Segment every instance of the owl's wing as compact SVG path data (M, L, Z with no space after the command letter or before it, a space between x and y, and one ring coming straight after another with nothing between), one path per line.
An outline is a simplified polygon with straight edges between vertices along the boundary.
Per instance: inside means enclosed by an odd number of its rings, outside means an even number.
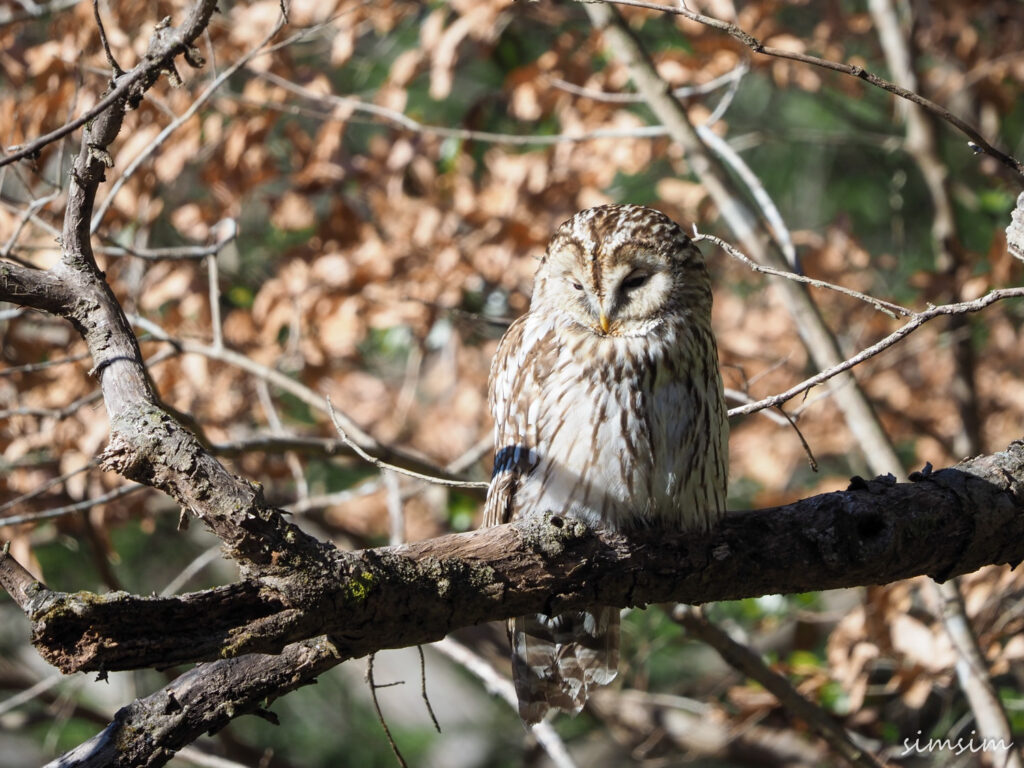
M510 326L500 341L490 370L489 405L495 424L495 461L484 513L484 525L489 526L510 522L515 517L516 493L522 478L536 462L534 438L535 425L530 423L530 404L537 401L536 367L529 350L530 343L526 333L528 315L523 315Z

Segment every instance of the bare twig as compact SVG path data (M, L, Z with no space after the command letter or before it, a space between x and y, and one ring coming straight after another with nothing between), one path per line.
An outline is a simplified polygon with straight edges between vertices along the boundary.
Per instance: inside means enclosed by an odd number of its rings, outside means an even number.
M146 489L146 486L137 484L126 485L95 498L88 499L72 504L46 510L14 516L0 518L0 525L15 525L30 522L36 522L63 516L82 511L113 501L128 495Z
M641 94L633 93L613 93L582 87L556 77L549 77L550 82L556 87L569 93L596 101L611 103L644 103L644 98ZM678 98L684 98L711 93L724 86L730 85L740 80L749 70L749 66L746 61L742 61L733 69L705 83L673 89L672 94Z
M8 509L35 498L54 486L60 484L81 473L86 472L97 466L99 462L98 459L93 458L88 463L83 466L65 473L56 477L51 478L36 488L31 491L16 497L1 505L0 506L0 513L4 512ZM4 518L0 518L0 524L4 523Z
M354 452L366 461L381 470L388 470L409 477L445 487L464 488L486 488L489 484L485 482L476 482L455 480L419 473L390 464L370 455L348 437L329 396L326 399L328 412L338 434Z
M379 476L364 481L351 488L332 493L305 497L284 507L289 512L293 514L301 514L312 510L341 505L377 492L380 489L382 482Z
M864 768L883 768L882 764L873 756L856 745L847 731L820 707L809 701L798 692L786 678L770 669L758 655L744 645L732 639L727 633L704 617L699 608L678 604L668 612L670 617L686 629L689 634L711 646L729 664L747 676L761 684L777 698L782 706L814 728L849 765Z
M745 185L770 226L770 232L790 269L798 269L798 259L791 235L780 212L761 182L737 151L705 125L697 125L694 130L708 148L717 155L720 160L735 172L737 176Z
M171 121L141 153L133 159L112 186L104 200L97 208L90 225L90 232L95 233L99 225L119 191L135 172L164 142L170 135L186 122L209 100L225 81L252 59L283 27L286 22L283 14L266 36L255 46L217 76L180 116Z
M124 70L120 67L115 58L109 44L99 9L99 0L93 0L93 4L94 17L98 30L102 47L113 74L114 78L119 77L124 74Z
M992 146L975 128L946 109L919 94L901 87L867 71L863 67L835 62L811 55L799 53L764 45L760 40L734 24L689 10L685 5L668 6L641 0L602 0L611 4L642 8L682 16L690 20L726 33L756 53L800 62L842 73L864 81L918 105L955 127L970 139L971 146L988 154L1019 174L1024 175L1024 164ZM576 0L580 2L593 2L593 0Z
M379 722L385 734L393 753L401 768L408 768L408 765L394 739L386 720L383 715L377 694L377 688L385 686L379 686L375 683L374 676L374 666L375 654L371 653L368 658L367 665L366 678L371 695L372 703Z
M217 257L220 250L207 257L209 307L211 315L211 325L213 337L213 346L218 349L223 349L223 331L221 318L220 301L221 297ZM218 241L222 245L237 238L238 227L236 222L232 219L224 219L215 226L219 233ZM218 230L226 230L222 232Z
M754 271L837 292L867 303L892 318L899 316L911 316L915 314L912 310L897 304L879 299L875 297L825 281L759 264L748 257L735 247L716 236L699 232L694 224L694 242L709 241L721 248L729 255Z
M241 354L225 347L220 349L189 339L179 339L170 335L154 322L140 316L128 315L129 321L148 332L155 338L172 344L176 350L189 354L197 354L227 363L267 381L276 387L291 394L315 410L326 413L328 409L323 396L279 371L260 364ZM389 446L384 446L363 430L341 411L335 409L335 414L350 442L345 443L357 456L351 441L357 442L361 450L380 455L388 467L396 466L400 462L403 467L421 469L424 476L433 477L440 474L440 480L452 483L452 487L457 487L478 491L487 487L487 483L468 483L449 474L444 470L417 456Z
M398 545L404 542L405 519L402 495L397 474L387 470L381 471L382 482L386 492L386 504L388 513L389 529L389 544Z
M222 557L222 550L219 544L205 550L196 557L171 581L159 592L163 596L174 595L193 577L208 565Z
M426 674L425 670L426 666L425 657L422 645L418 645L417 649L419 657L421 678L421 694L426 708L437 733L441 733L442 730L432 706L427 692L426 681Z
M458 475L470 468L484 457L487 453L493 449L493 436L489 433L481 438L461 455L448 464L445 468L450 473Z
M248 768L244 764L215 755L203 752L193 747L186 747L175 753L175 759L202 768Z
M158 248L140 248L126 245L108 246L96 246L95 251L104 255L119 256L129 256L151 261L172 260L194 260L198 261L216 255L231 240L224 240L209 245L197 246L177 246Z
M790 426L796 434L803 448L810 467L813 472L818 472L819 468L818 464L808 443L804 435L797 425L793 417L780 406L776 409L784 416Z
M18 223L15 226L11 235L0 251L0 257L5 258L10 258L13 250L21 233L28 222L36 217L37 212L46 206L60 195L61 191L59 188L48 195L32 201L19 217Z
M66 676L58 673L39 680L33 685L6 699L0 703L0 716L5 715L50 689L68 680Z
M279 453L290 451L307 454L330 456L351 454L351 451L344 442L338 438L284 434L257 434L235 440L211 445L211 452L223 456L238 456L252 452Z
M61 408L21 407L0 410L0 419L5 419L15 416L33 416L61 420L69 417L85 406L95 403L102 398L102 392L96 390L75 400Z
M938 317L977 312L999 301L1011 298L1024 298L1024 288L1006 288L994 290L975 300L935 306L927 310L912 314L908 322L878 342L864 349L857 354L811 377L779 394L742 406L730 409L728 413L730 417L747 414L782 404L793 397L848 370L887 349L929 321Z
M668 133L663 126L643 126L627 129L600 129L572 134L539 135L535 134L507 134L424 124L398 111L367 102L348 96L325 95L311 91L271 72L254 72L254 73L294 94L344 115L353 112L360 112L380 118L416 133L464 140L501 143L517 146L543 146L564 143L581 142L605 138L651 138L664 136ZM330 114L323 114L321 119L342 119Z
M58 366L78 362L89 357L89 353L82 353L61 358L42 362L9 367L0 370L0 376L8 376L17 374L32 373Z
M957 657L955 668L958 680L974 714L978 730L983 739L999 740L1004 744L1013 744L1014 736L1009 719L991 679L988 667L974 631L970 624L959 586L959 580L955 578L933 585L941 607L942 624L951 641ZM1001 760L993 755L993 764L1001 768L1021 768L1022 762L1019 749L1008 749L1003 751Z
M514 711L518 711L518 701L514 686L510 679L502 675L486 660L461 643L449 636L429 646L443 654L481 680L488 692L503 699ZM531 731L557 768L576 768L576 764L573 760L560 736L549 722L543 721L531 727Z
M256 383L257 394L266 417L272 433L278 435L284 435L285 431L270 393L268 384L264 379L258 379ZM296 490L299 501L309 496L309 488L302 465L296 453L289 450L284 452L285 460L292 475Z
M102 393L99 389L75 400L60 408L46 408L24 407L8 409L0 411L0 419L16 416L35 416L60 420L65 419L73 415L79 410L102 399ZM168 359L178 353L164 351L156 354L146 360L146 367L152 367Z
M151 74L149 66L137 66L127 73L115 79L113 88L91 108L79 117L66 123L62 126L24 145L9 148L9 152L0 158L0 167L30 157L35 157L46 146L66 136L89 122L123 99L145 78ZM176 51L167 54L171 57Z
M756 402L755 398L742 391L726 387L724 393L726 399L736 401L745 404ZM779 426L789 426L790 422L783 416L778 414L775 409L764 409L758 412Z

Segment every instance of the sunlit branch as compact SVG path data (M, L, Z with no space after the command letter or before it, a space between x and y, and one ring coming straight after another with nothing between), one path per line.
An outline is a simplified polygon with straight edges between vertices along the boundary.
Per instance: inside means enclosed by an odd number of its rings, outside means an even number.
M992 146L975 128L940 105L914 92L901 87L870 72L859 66L840 63L818 57L764 45L760 40L734 24L689 10L684 4L670 6L639 0L601 0L610 4L642 8L681 16L698 23L724 32L759 54L787 59L831 70L857 78L921 106L956 128L970 139L972 147L988 154L1019 174L1024 175L1024 164ZM579 2L593 2L593 0L575 0Z

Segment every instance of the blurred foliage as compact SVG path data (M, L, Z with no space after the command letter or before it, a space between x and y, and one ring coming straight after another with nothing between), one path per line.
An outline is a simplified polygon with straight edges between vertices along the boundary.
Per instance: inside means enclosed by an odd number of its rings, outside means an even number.
M287 44L252 59L127 180L100 224L95 244L162 249L212 242L217 221L234 218L241 234L218 257L221 327L227 346L324 394L377 440L413 451L441 467L469 455L467 475L488 477L486 378L502 327L526 308L534 265L554 227L581 207L616 201L647 203L707 232L733 239L677 146L629 133L654 121L646 105L598 99L633 92L625 70L571 2L308 2L292 2ZM933 206L921 169L906 148L902 106L861 81L750 53L719 32L652 11L622 11L671 87L697 86L749 64L715 130L740 153L788 222L805 273L917 308L1021 281L1001 238L1016 191L991 158L972 154L958 131L939 123L936 134L954 208L956 265L940 268L932 236ZM876 750L898 757L904 738L966 736L972 722L951 670L956 660L925 588L917 581L849 592L767 597L709 606L709 614ZM708 753L654 726L693 705L705 722L754 738L753 723L807 746L818 742L761 687L733 672L658 610L630 611L623 629L623 667L611 701L556 726L581 764L748 764L726 748ZM3 515L21 515L99 497L123 481L91 467L18 502L56 477L86 466L106 444L106 415L96 402L57 412L97 390L86 359L29 371L18 366L64 359L85 349L73 330L35 313L4 314L0 366L0 503ZM177 531L177 509L147 491L49 521L4 528L15 554L54 588L158 591L216 542L202 530ZM1019 2L897 3L909 30L921 90L1018 156L1024 152L1024 44ZM28 142L95 104L109 78L89 3L0 25L0 133L6 146ZM282 727L243 717L202 748L267 767L395 764L352 664L272 704ZM794 431L756 414L733 423L730 507L762 507L845 486L866 464L828 394L819 389L788 405L821 468L815 474ZM389 693L388 721L409 764L454 766L542 764L511 711L450 663L430 654L427 671L444 730L438 737L424 721L415 671ZM908 468L951 463L963 425L951 387L954 337L937 322L856 371ZM715 322L727 386L757 398L785 390L812 370L798 333L770 283L705 246L716 280ZM223 459L283 503L351 490L349 498L313 503L295 520L345 547L388 541L388 490L358 461L298 452L243 450ZM250 374L214 358L176 355L151 369L162 398L195 419L215 446L275 434L330 436L330 424L293 395L272 390L273 417ZM688 8L732 19L766 43L849 62L887 76L884 53L864 2L689 1ZM113 145L112 183L221 70L254 47L277 16L277 2L223 3L201 47L213 66L187 73L183 89L157 83ZM12 736L26 726L37 750L24 764L40 763L90 736L117 708L165 683L150 673L101 683L72 682L0 716L0 750L26 747ZM1019 435L1023 416L1021 305L994 306L968 324L983 450L997 450ZM100 253L101 266L127 308L185 339L212 337L207 264L181 260L146 261ZM63 208L62 193L26 217L27 205L62 187L79 134L0 176L0 240L27 264L52 265ZM964 580L968 608L1018 733L1024 687L1018 574L991 568ZM406 539L423 538L479 524L477 497L399 482ZM100 6L113 52L124 68L136 63L158 18L182 18L183 0L139 4L113 0ZM7 598L0 599L0 686L12 696L49 674L28 645L27 624ZM853 353L893 331L895 323L862 303L817 289L814 295L844 348ZM615 129L615 138L523 145L443 132L447 128L541 138ZM234 567L220 561L199 571L182 589L198 589L235 579ZM684 99L693 121L705 122L729 88ZM497 632L475 636L482 652L503 642ZM648 708L644 724L628 716L636 701ZM167 345L146 342L147 356Z

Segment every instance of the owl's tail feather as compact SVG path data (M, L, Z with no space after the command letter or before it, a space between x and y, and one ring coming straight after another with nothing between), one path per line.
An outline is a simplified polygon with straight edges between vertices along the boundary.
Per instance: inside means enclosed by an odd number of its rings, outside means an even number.
M590 687L610 683L617 674L619 657L619 608L599 607L592 610L569 612L553 616L536 614L519 617L510 622L513 674L519 705L519 715L525 723L533 724L543 720L553 708L574 715L583 709Z

